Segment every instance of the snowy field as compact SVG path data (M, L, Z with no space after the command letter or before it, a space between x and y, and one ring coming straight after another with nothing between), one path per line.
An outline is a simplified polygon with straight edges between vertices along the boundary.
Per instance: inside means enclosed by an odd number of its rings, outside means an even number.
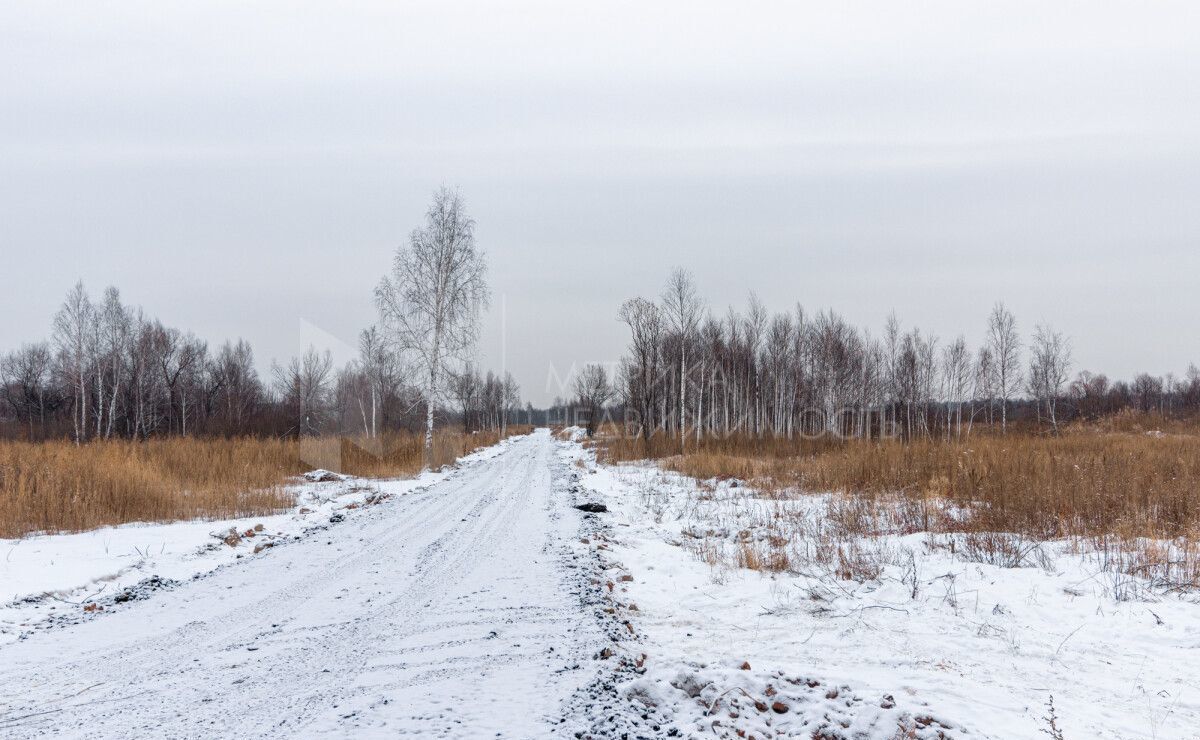
M777 575L729 564L746 540L761 537L780 506L802 507L788 516L818 523L832 496L804 496L784 503L761 498L741 484L695 481L644 463L597 467L591 454L576 445L562 452L586 472L582 482L611 512L606 533L584 547L599 548L609 566L615 607L627 614L640 635L637 643L626 647L644 667L621 688L630 699L654 707L683 733L734 737L779 735L827 738L979 737L1040 738L1051 732L1051 719L1065 738L1200 738L1200 607L1190 598L1155 592L1150 584L1104 571L1096 556L1075 553L1064 543L1045 543L1019 567L994 566L926 534L875 538L860 547L886 561L877 577L857 583L810 564Z
M782 574L742 567L736 559L782 515L817 526L835 498L815 495L776 502L734 482L694 481L647 464L599 465L570 432L557 441L545 430L474 453L450 469L407 481L346 480L297 484L297 508L277 516L233 521L125 527L5 542L0 655L0 736L120 737L151 734L178 737L609 737L1040 738L1057 727L1065 738L1200 738L1200 623L1194 602L1104 570L1093 556L1050 542L1017 567L994 566L943 539L919 535L875 537L854 546L880 569L872 578L850 579L799 558Z

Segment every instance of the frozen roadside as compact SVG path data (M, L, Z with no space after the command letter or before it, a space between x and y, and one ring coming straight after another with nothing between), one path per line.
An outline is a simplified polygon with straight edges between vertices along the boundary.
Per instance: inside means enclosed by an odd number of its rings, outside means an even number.
M16 539L0 539L0 646L21 639L32 631L93 618L124 603L149 597L154 591L171 588L247 558L268 556L272 549L325 530L390 497L418 493L450 477L462 468L497 456L508 442L504 441L462 457L456 464L409 479L369 479L331 474L322 482L299 480L287 488L296 496L292 510L273 515L213 521L189 520L161 524L135 523L78 533L37 535Z
M852 580L800 563L776 573L733 566L744 538L761 537L781 506L823 507L829 497L814 496L784 501L762 499L734 482L699 482L646 465L599 466L579 445L564 444L564 454L575 459L590 497L607 505L608 532L586 544L606 561L613 609L628 616L638 642L614 648L638 668L616 689L634 706L651 707L664 725L681 734L726 737L798 736L823 738L964 737L1038 738L1054 723L1068 737L1127 738L1194 738L1200 723L1200 670L1194 658L1200 646L1200 612L1192 601L1102 571L1092 557L1047 544L1045 558L1014 568L983 562L925 534L880 537L862 546L889 551L876 577ZM802 518L816 512L789 512Z

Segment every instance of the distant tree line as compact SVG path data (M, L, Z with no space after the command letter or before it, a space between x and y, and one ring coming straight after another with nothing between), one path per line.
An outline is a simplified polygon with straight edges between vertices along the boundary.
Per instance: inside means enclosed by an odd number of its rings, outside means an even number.
M990 312L981 344L973 350L962 335L946 342L916 328L905 330L893 314L878 336L852 325L831 310L810 314L798 305L793 312L771 314L752 293L746 309L715 316L703 304L687 271L674 272L658 301L635 297L622 305L618 316L630 331L630 343L611 384L632 424L646 437L663 431L681 441L735 433L784 436L835 434L848 437L959 438L981 425L1005 433L1013 422L1051 432L1075 418L1094 418L1128 409L1167 413L1200 411L1200 370L1193 364L1183 377L1140 375L1130 383L1083 371L1073 377L1070 340L1050 326L1038 325L1026 341L1020 335L1014 315L1000 302ZM577 407L595 408L604 379L591 371L590 381L576 384Z
M176 434L260 434L283 423L283 408L256 372L252 349L245 341L226 342L214 351L204 341L161 322L122 302L118 289L109 287L98 302L93 302L81 282L71 289L53 320L51 339L28 344L0 357L0 413L9 421L8 430L35 440L68 435L80 442L96 438L143 438Z
M376 437L389 429L423 430L431 440L435 416L445 421L461 419L467 431L504 429L520 407L520 390L510 374L482 376L466 361L477 334L477 309L486 296L482 256L474 249L473 228L457 192L443 189L436 194L424 226L414 231L407 246L398 249L394 269L376 292L381 322L360 332L357 358L337 369L329 353L310 348L285 363L272 363L269 378L259 376L251 346L245 340L227 341L214 348L191 333L168 326L123 302L118 289L110 287L95 301L80 282L71 289L53 320L51 337L0 355L0 434L36 440L68 436L78 442L111 438L145 439L172 435L257 436L307 436L323 434L352 434Z
M529 417L524 410L517 412L521 407L521 400L518 386L510 373L505 372L502 378L489 370L483 377L469 362L462 371L454 374L451 383L453 397L457 402L464 431L469 432L481 429L505 429L509 423L519 423L521 419Z

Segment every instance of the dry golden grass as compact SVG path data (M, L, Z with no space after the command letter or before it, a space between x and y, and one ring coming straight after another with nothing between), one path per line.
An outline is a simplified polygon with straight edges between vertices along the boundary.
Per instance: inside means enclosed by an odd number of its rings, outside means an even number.
M698 517L684 531L683 544L717 572L730 566L765 571L815 572L860 582L878 578L884 567L896 567L918 589L915 554L891 535L923 534L926 549L944 549L965 560L1005 567L1051 567L1056 549L1064 547L1097 563L1106 589L1118 599L1143 598L1149 592L1200 591L1200 420L1168 419L1153 415L1125 414L1096 423L1074 424L1058 437L1023 429L1005 436L984 432L962 442L797 440L744 438L691 440L681 456L677 441L659 435L648 441L611 434L594 444L599 457L607 461L658 459L661 466L698 479L675 505L679 516ZM662 508L653 481L641 483L647 503ZM711 481L732 478L750 481L748 489L717 486ZM810 493L832 493L819 501L807 499Z
M79 447L64 441L40 443L0 442L0 537L16 537L33 532L76 531L133 521L164 521L202 517L217 518L271 513L289 505L291 500L279 486L286 476L303 472L293 443L271 440L215 440L173 439L136 443L117 441L98 442Z
M301 441L251 438L232 440L181 438L142 442L100 441L78 447L66 441L40 443L0 442L0 538L18 537L35 532L78 531L135 521L158 522L198 518L212 519L267 514L289 507L293 502L283 486L289 477L317 467L368 477L414 476L422 467L423 436L399 432L375 440L332 437ZM475 449L497 442L498 433L465 434L442 430L435 435L434 467L448 464ZM529 430L515 427L510 433L523 433Z
M601 445L601 454L611 461L662 457L663 466L699 479L736 477L750 481L767 494L785 496L794 491L844 493L855 503L843 506L845 517L855 512L861 523L845 522L850 531L868 533L883 508L906 519L908 531L1003 531L1043 538L1117 535L1121 537L1188 538L1200 535L1200 437L1188 426L1174 423L1170 434L1127 433L1082 426L1060 437L1029 435L978 435L965 442L917 441L912 443L734 438L704 440L679 456L676 441L656 436L649 446L639 439L613 439ZM1127 419L1120 421L1122 428L1145 427L1154 421ZM955 505L961 513L949 518L945 504Z

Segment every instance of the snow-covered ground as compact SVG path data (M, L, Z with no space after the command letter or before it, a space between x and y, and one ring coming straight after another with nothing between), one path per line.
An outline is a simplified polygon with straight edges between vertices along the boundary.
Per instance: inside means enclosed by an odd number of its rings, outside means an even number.
M568 506L565 494L566 466L555 456L556 442L544 431L475 454L434 482L375 484L391 498L344 513L344 520L147 598L105 603L105 609L29 631L21 640L0 647L0 736L139 737L306 737L310 736L543 737L567 734L580 723L564 720L568 701L583 708L579 693L595 682L603 633L580 593L584 575L566 544L576 542L582 514Z
M138 598L150 590L167 587L207 574L224 565L248 557L258 557L275 546L325 528L386 497L401 496L423 490L447 478L448 471L427 472L414 479L372 480L329 475L339 480L319 483L301 482L290 487L296 498L293 510L275 515L213 521L184 521L161 524L136 523L78 533L33 536L20 539L0 539L0 645L11 642L48 622L79 619L83 608L102 610L115 599ZM504 442L463 457L463 465L489 458L502 452Z
M818 517L833 497L811 496L784 503L762 499L742 485L696 481L646 465L597 466L590 454L573 444L560 453L582 469L587 495L609 506L607 530L582 547L596 549L608 564L613 606L637 629L638 640L619 649L643 666L619 688L628 699L654 708L663 722L688 735L848 738L952 737L1038 738L1047 736L1051 717L1066 738L1200 738L1200 606L1187 597L1155 592L1149 584L1104 571L1095 557L1074 552L1062 542L1045 545L1020 568L998 567L928 535L880 537L861 546L885 564L876 579L845 580L810 563L776 575L733 564L743 541L761 536L786 505L807 510L788 512L788 519Z
M464 458L457 467L414 481L345 481L300 485L301 502L291 514L232 522L137 526L8 542L0 591L18 602L0 610L5 640L0 650L0 737L253 736L583 737L1038 738L1057 725L1065 738L1200 738L1200 606L1100 568L1094 557L1051 542L1017 568L998 567L941 537L888 535L848 545L875 575L851 580L796 552L786 573L740 568L738 557L773 534L778 521L811 522L815 533L835 496L808 496L776 502L731 482L697 482L647 465L599 466L570 431L556 440L544 429ZM817 536L787 546L813 548Z

